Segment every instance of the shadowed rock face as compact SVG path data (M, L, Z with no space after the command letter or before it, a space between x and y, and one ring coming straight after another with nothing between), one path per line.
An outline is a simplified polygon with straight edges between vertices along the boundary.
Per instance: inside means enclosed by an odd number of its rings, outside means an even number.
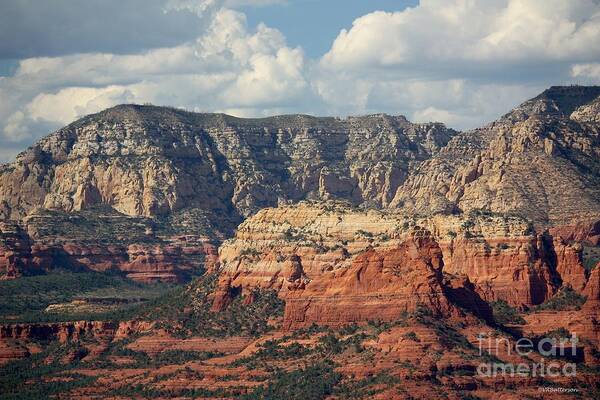
M217 260L217 242L211 232L204 230L202 224L193 229L181 227L171 217L166 223L147 218L125 216L110 209L98 209L69 213L36 209L19 224L13 223L0 223L0 271L4 272L3 279L10 279L25 274L39 274L57 267L81 271L90 270L102 272L107 271L119 271L133 280L145 282L182 282L202 273L206 267L210 269ZM193 216L186 214L191 223Z

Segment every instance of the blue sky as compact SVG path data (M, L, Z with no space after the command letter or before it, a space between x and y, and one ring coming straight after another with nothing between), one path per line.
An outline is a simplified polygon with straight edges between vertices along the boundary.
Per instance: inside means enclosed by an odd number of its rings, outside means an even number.
M423 0L419 1L363 0L135 0L0 0L0 162L8 161L31 143L80 117L120 103L149 103L179 107L200 112L223 112L244 117L294 113L342 116L375 113L401 114L416 122L437 121L459 129L471 129L489 122L551 85L600 83L600 0Z
M240 9L247 15L249 25L256 25L261 22L278 29L285 35L289 44L293 46L302 46L308 56L316 58L326 53L342 28L351 28L352 21L361 16L377 10L392 12L404 10L407 6L415 6L419 1L389 0L298 0L279 4L275 4L267 7L245 6Z

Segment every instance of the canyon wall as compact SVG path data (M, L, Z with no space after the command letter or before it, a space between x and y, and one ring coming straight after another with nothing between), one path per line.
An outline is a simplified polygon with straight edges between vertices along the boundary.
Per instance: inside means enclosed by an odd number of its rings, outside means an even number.
M367 202L379 206L387 205L414 165L428 158L446 144L456 132L436 123L413 124L401 116L375 115L342 119L294 115L255 119L242 119L220 114L199 114L163 107L123 105L81 119L44 138L18 156L15 162L0 167L0 218L21 219L37 206L70 212L101 204L108 205L127 215L138 216L164 215L186 208L196 208L209 211L211 220L217 221L223 231L234 228L240 220L264 207L307 198L346 198L357 204Z
M0 279L11 279L24 274L39 274L58 268L80 271L118 272L136 281L149 282L183 282L201 274L217 262L217 251L218 241L196 229L191 233L177 232L176 225L169 223L168 228L157 226L153 220L126 216L111 210L99 209L69 214L36 209L20 223L0 223Z
M573 87L553 87L521 105L499 119L481 128L458 134L438 153L415 168L405 182L398 189L390 206L403 207L420 213L463 211L482 209L503 213L508 212L525 216L539 226L567 225L582 219L600 220L600 127L596 116L600 110L600 87Z
M405 311L413 311L424 305L438 315L448 315L454 312L447 297L452 292L470 292L468 302L505 300L511 305L524 309L546 301L565 283L582 292L588 279L582 263L580 246L568 244L560 237L554 238L547 232L536 233L529 222L519 217L484 213L419 217L397 211L361 210L338 202L318 203L306 203L263 210L241 224L234 238L224 242L219 251L221 277L213 306L215 310L224 308L232 295L258 287L276 290L286 301L286 322L292 326L321 322L336 324L380 318L390 320Z

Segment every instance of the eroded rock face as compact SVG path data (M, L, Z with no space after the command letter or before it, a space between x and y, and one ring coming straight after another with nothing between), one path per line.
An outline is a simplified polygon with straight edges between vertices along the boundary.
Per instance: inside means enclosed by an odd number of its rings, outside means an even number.
M583 293L587 299L585 304L583 308L587 310L594 311L597 313L600 313L600 263L591 271L588 282L586 284L585 289Z
M18 224L12 223L0 223L0 279L12 279L21 275L24 270L42 270L51 266L52 253L49 249L43 246L34 246L33 242L29 236Z
M48 136L20 155L15 162L0 168L0 210L4 218L21 219L37 206L64 211L81 210L99 204L106 204L127 215L140 216L164 215L183 208L198 208L210 211L212 219L220 221L225 216L234 219L252 214L263 207L306 198L346 198L356 203L367 202L381 206L387 205L413 165L428 158L446 144L455 132L439 124L412 124L403 117L377 115L344 119L311 117L300 115L284 116L261 119L241 119L219 114L196 114L168 108L127 105L113 108L84 118Z
M419 166L399 188L391 205L407 207L419 212L485 209L497 212L514 212L531 219L538 225L549 226L571 224L576 220L600 217L600 144L599 127L593 111L598 109L600 87L552 87L533 99L528 101L498 120L482 128L457 135L436 155Z
M11 279L24 274L42 273L58 267L75 270L112 271L120 271L133 280L145 282L185 282L192 276L201 274L206 269L212 269L217 261L217 242L198 231L187 235L173 235L173 232L147 230L146 224L152 221L128 217L112 212L91 212L84 214L56 214L40 211L26 218L23 225L6 223L0 226L0 272L3 279ZM66 223L61 218L66 218L70 221Z
M543 336L548 332L559 329L565 329L579 338L580 344L584 349L583 360L586 364L600 365L600 357L598 357L600 346L600 263L591 271L582 294L586 297L586 301L581 308L577 310L561 311L544 311L528 314L524 316L527 323L522 329L525 334Z
M600 245L600 220L593 220L591 221L582 221L576 224L553 227L549 229L551 236L560 237L567 242L579 242L586 243L597 246Z
M420 307L425 307L438 316L449 316L455 310L446 297L442 285L442 256L440 248L430 236L422 233L423 237L413 236L404 241L396 248L381 250L369 249L356 256L349 267L328 271L306 283L297 284L297 280L290 282L286 296L285 327L293 329L308 326L312 323L334 325L339 325L376 319L386 321L398 320L403 313L416 311Z
M581 248L544 233L536 233L528 222L519 217L477 213L466 215L416 217L397 211L358 210L339 203L306 203L263 210L240 225L234 239L226 241L220 248L221 278L215 297L214 310L227 306L229 296L257 287L275 289L286 302L286 322L290 327L317 322L339 324L372 318L393 319L393 315L425 305L439 315L452 313L449 303L457 302L484 315L486 311L485 301L504 300L516 307L524 308L545 302L565 283L582 292L587 280L581 261Z
M49 271L56 267L103 272L110 271L122 271L128 278L142 282L187 282L191 276L201 274L206 266L210 267L217 257L217 247L204 238L176 238L170 238L169 244L133 244L126 246L110 245L112 246L79 244L71 242L62 244L55 243L51 245L35 244L21 252L17 253L13 250L6 251L4 258L0 260L0 269L6 271L3 279L10 279L19 276L23 273L37 273Z
M502 218L491 218L477 221L475 226L469 229L469 238L459 235L451 240L440 239L440 245L444 251L445 273L465 275L476 285L477 290L486 301L504 300L517 307L524 307L542 303L550 298L561 285L568 285L579 292L583 291L587 277L582 261L581 245L577 244L567 244L560 238L554 238L547 233L539 233L531 232L523 220L514 220L509 224ZM504 234L481 231L476 227L487 225L506 230Z
M99 335L115 334L114 333L119 325L110 322L88 321L75 321L77 322L54 323L24 324L0 325L0 339L19 339L58 340L63 343L74 338L76 340L81 336L86 334Z
M138 321L109 322L105 321L74 321L70 322L42 323L0 324L0 365L11 360L27 357L32 353L32 342L41 341L56 341L63 343L85 339L106 340L110 341L127 338L133 335L151 331L154 326L154 322Z

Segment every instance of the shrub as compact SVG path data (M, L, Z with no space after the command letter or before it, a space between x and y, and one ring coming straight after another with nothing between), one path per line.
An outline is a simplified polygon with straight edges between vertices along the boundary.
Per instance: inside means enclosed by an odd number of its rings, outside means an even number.
M290 372L280 371L276 372L271 378L266 386L260 386L251 393L239 397L243 400L252 400L256 399L267 400L283 399L298 400L321 400L333 394L336 386L341 380L341 375L335 371L332 365L326 362L321 362L309 367L295 370Z
M420 342L420 340L416 333L413 331L412 331L405 333L403 336L403 338L417 342Z
M493 312L494 320L499 324L505 325L506 324L525 324L526 322L521 316L516 308L509 305L506 301L502 300L498 300L490 303Z
M370 376L355 382L346 382L336 389L336 395L343 399L367 399L371 398L376 394L381 392L400 383L400 379L396 376L392 376L386 373L382 373L380 374L372 375Z
M586 297L581 295L570 287L564 287L551 298L545 302L539 305L534 308L535 311L544 310L554 310L558 311L571 310L579 310L586 300Z
M583 249L583 256L582 254L584 268L588 271L592 271L600 262L600 246L584 246Z
M358 230L356 233L357 235L362 236L368 238L372 238L373 236L374 235L370 232L369 232L362 230Z

